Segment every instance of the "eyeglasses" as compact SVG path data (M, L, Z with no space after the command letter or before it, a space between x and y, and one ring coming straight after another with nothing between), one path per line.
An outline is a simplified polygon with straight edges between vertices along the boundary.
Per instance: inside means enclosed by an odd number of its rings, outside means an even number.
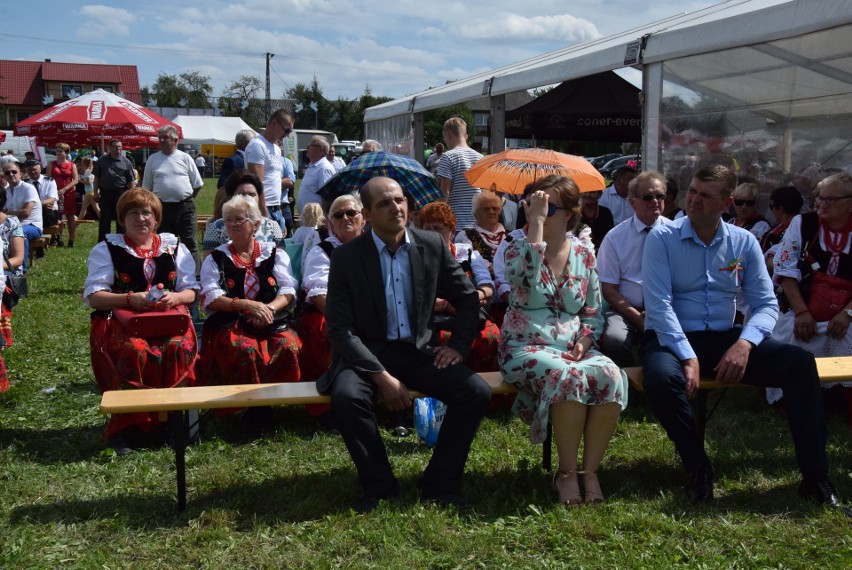
M339 220L346 216L352 218L356 217L360 212L354 209L345 210L336 212L332 215L333 218Z
M6 175L11 175L16 174L20 171L16 170L5 170L4 173Z
M815 198L815 203L819 204L824 203L830 206L843 199L852 198L852 196L827 196L825 197L819 196Z
M734 205L737 206L747 206L751 207L755 205L756 204L756 200L735 199L734 201Z
M655 200L661 202L665 200L665 194L650 193L636 197L646 202L650 202Z
M146 210L132 210L125 214L129 217L137 217L145 219L153 218L154 214L152 211Z
M555 206L557 205L550 203L548 205L547 217L551 217L555 214L557 210L567 210L567 208Z
M249 220L244 217L239 218L226 218L223 220L226 225L235 226L239 226L243 224Z

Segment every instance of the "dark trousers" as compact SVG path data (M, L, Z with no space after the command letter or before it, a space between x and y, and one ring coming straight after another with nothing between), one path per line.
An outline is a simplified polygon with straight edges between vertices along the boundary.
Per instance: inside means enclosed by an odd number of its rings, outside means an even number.
M194 199L190 199L179 202L175 202L163 203L163 218L158 231L176 234L179 239L189 250L193 257L197 256L196 234L197 228L197 224L196 209Z
M781 387L784 391L790 428L799 469L804 477L827 474L826 442L827 436L817 368L812 354L800 348L768 338L751 351L743 380L747 384L763 387ZM656 416L673 442L688 472L693 473L701 466L709 462L696 426L685 390L686 385L680 360L669 350L661 346L654 331L647 331L640 347L640 356L644 371L644 390ZM724 354L739 338L741 329L735 328L728 331L702 331L690 333L686 335L697 356L702 375L710 374Z
M422 491L435 493L458 492L471 445L490 400L491 390L484 380L464 365L456 365L440 370L433 366L433 357L420 352L410 343L394 342L389 344L376 356L389 373L404 383L409 390L416 390L437 398L448 406L432 457L418 484ZM374 402L380 390L367 375L362 376L350 369L344 369L335 379L331 388L331 404L343 438L356 467L361 485L366 495L376 497L388 497L397 495L398 484L393 474L374 414Z
M115 233L124 233L124 228L117 219L117 203L124 191L100 191L98 202L101 212L99 220L99 224L98 241L103 241L108 233L112 233L111 228L112 222L115 221L116 229Z

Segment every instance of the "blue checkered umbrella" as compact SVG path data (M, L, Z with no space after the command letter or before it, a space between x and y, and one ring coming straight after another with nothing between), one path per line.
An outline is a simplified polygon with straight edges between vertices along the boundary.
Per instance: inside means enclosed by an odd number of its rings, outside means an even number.
M385 176L397 181L405 193L412 197L418 209L435 200L444 197L433 175L419 163L407 156L379 151L365 154L353 161L334 176L317 191L322 197L330 201L343 194L358 192L369 179L378 176Z

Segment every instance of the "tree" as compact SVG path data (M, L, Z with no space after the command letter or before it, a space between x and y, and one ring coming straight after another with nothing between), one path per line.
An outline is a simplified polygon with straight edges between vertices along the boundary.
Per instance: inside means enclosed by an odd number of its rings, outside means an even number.
M266 123L266 116L265 101L260 95L264 87L262 80L255 76L248 76L244 75L237 80L231 82L225 89L219 100L219 108L223 116L239 116L247 123L251 125L262 125Z
M295 84L292 88L285 90L284 94L286 98L293 99L297 110L299 104L303 108L299 111L295 111L296 128L307 129L317 128L323 130L331 130L328 128L333 126L331 119L331 102L324 97L318 82L318 78L315 73L310 86L300 83ZM310 105L314 103L317 107L316 112Z
M176 75L160 74L152 86L143 88L143 99L146 103L149 96L156 100L159 107L211 108L210 100L213 88L210 83L210 77L203 75L196 71Z

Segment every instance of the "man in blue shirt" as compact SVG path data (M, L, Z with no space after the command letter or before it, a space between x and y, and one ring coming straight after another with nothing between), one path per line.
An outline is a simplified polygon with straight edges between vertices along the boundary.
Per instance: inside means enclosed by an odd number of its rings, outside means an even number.
M697 503L712 500L714 481L712 465L704 450L704 443L693 420L688 399L696 394L701 372L723 383L744 382L759 386L782 387L788 398L788 418L802 480L798 493L852 516L852 511L842 505L828 475L826 448L827 437L815 360L811 353L768 337L778 317L778 306L758 243L750 233L722 221L722 213L730 209L736 177L727 167L716 165L696 170L687 193L685 217L654 229L646 239L642 267L647 329L639 352L644 369L644 389L654 412L674 443L687 471L692 475L690 498ZM737 294L742 293L752 313L742 327L734 326Z
M422 499L446 506L469 506L459 489L469 450L492 393L485 381L463 364L478 328L478 294L437 233L406 228L408 220L406 197L397 181L377 176L362 187L363 213L373 226L371 231L335 249L330 264L326 312L329 339L334 355L328 374L317 381L317 390L330 394L333 413L357 470L365 497L354 506L359 513L373 510L381 500L396 498L399 492L376 422L372 401L380 394L390 412L412 407L411 389L436 397L448 406L431 460L418 483ZM437 297L447 298L456 310L456 323L446 347L434 346L432 329L434 302Z

